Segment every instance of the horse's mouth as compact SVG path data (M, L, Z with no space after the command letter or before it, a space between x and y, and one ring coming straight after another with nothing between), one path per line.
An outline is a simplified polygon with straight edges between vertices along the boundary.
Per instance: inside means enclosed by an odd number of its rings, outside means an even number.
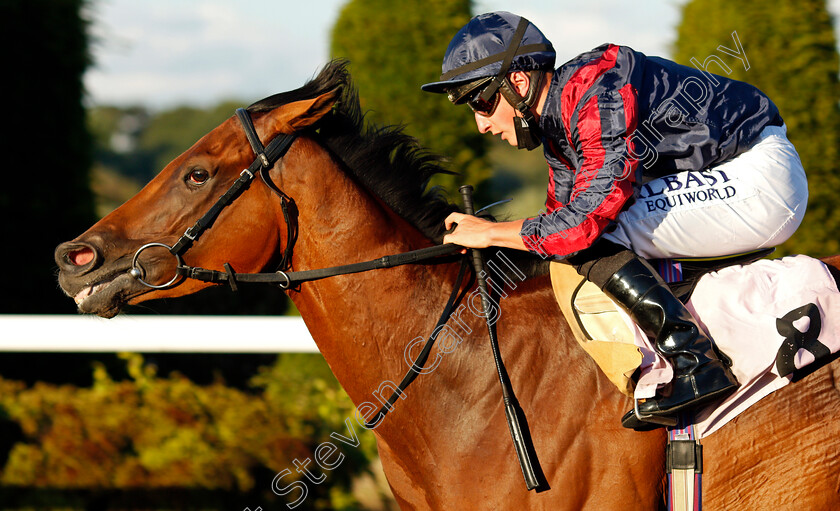
M78 307L88 298L100 291L104 288L114 282L114 278L106 281L101 281L95 284L88 286L83 289L73 297Z
M67 294L72 296L77 305L79 312L98 315L102 317L110 318L116 316L128 300L144 292L146 288L139 283L125 271L113 273L90 284L87 284L73 294L67 287L63 286Z

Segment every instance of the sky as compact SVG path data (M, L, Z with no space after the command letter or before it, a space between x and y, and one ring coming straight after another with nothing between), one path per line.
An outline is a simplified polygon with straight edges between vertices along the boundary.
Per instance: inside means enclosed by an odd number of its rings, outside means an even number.
M88 15L93 21L93 53L95 64L85 77L89 104L144 105L157 110L183 104L206 106L229 98L250 102L275 93L299 87L328 61L329 32L346 0L93 0ZM509 10L527 18L537 25L555 45L558 64L605 42L625 44L651 55L669 56L682 0L589 0L584 2L555 0L475 0L475 12Z
M328 61L329 32L346 0L93 0L88 15L93 21L93 52L95 64L85 78L89 104L140 105L161 109L182 104L206 106L228 99L251 102L275 93L298 88ZM624 44L650 55L670 56L681 4L686 0L516 0L474 0L474 12L509 10L526 17L538 26L555 45L558 64L605 42ZM829 0L829 8L835 14L840 12L840 0Z

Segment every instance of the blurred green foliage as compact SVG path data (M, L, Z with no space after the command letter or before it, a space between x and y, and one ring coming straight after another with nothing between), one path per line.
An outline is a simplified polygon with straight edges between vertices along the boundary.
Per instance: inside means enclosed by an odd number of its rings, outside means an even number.
M689 66L692 56L702 63L710 55L720 55L732 71L728 75L715 64L709 65L712 72L748 82L760 88L777 104L788 128L788 136L797 148L809 179L809 208L800 230L776 253L806 253L813 256L823 256L840 252L840 211L835 206L840 187L840 173L837 168L840 157L840 92L838 54L832 20L824 0L744 0L737 2L722 0L691 0L683 5L681 22L675 47L675 60ZM719 45L735 50L732 32L736 32L749 61L749 69L736 59L717 51Z
M404 0L396 3L385 0L350 0L343 8L332 30L331 56L349 59L351 73L359 91L362 108L370 111L367 118L379 124L406 125L406 131L417 138L423 146L450 159L450 168L461 176L439 176L434 182L445 186L452 197L458 197L457 186L466 183L477 185L491 174L487 159L487 140L477 131L471 110L465 107L455 108L441 95L421 92L420 85L439 80L443 55L452 37L471 18L471 0Z
M249 392L229 387L221 381L202 387L177 374L163 378L137 354L124 354L129 379L116 382L101 365L94 370L94 384L87 388L39 383L29 387L21 382L0 379L0 409L7 419L19 424L24 440L13 445L0 475L0 485L54 488L145 489L174 487L243 492L262 490L265 498L274 498L270 492L272 475L288 468L294 472L294 459L313 458L313 450L333 432L346 434L345 418L352 417L353 405L319 355L281 354L274 365L262 368L253 379ZM353 478L369 471L376 454L374 435L355 428L361 442L358 448L342 446L345 461L328 475L329 484L310 485L306 509L358 509L358 502L352 491Z
M227 101L208 108L181 106L170 109L154 112L140 106L129 107L97 106L88 109L87 124L93 138L94 170L99 178L91 183L95 187L100 187L98 195L108 207L98 210L99 215L103 216L139 191L140 187L157 175L167 164L190 147L203 136L233 115L235 109L246 103L236 101ZM100 178L117 175L129 181L124 183L125 188L114 190L109 194L107 189L102 189Z

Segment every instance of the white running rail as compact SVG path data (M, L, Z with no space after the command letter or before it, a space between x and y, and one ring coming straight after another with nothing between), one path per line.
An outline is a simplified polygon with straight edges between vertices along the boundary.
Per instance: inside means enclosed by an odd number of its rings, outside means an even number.
M121 315L109 320L94 316L74 315L0 315L0 352L84 352L259 353L300 352L318 353L318 349L301 318L293 316L167 316Z

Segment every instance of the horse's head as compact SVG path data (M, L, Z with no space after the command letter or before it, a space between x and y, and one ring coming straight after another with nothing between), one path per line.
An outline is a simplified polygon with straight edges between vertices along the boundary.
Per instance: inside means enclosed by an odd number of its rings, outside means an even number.
M137 303L151 299L187 295L209 285L195 280L175 279L177 259L168 249L206 212L252 162L255 156L240 123L232 117L206 135L168 165L139 193L74 240L57 246L55 258L60 270L59 283L64 292L75 299L80 311L111 318L127 303ZM250 272L260 271L273 261L280 245L287 242L279 197L261 183L253 183L241 195L222 211L209 228L182 255L185 264L218 270L228 261L237 271ZM309 99L288 103L271 110L254 112L252 118L259 138L266 146L276 135L295 133L313 124L331 109L337 97L337 90ZM282 159L272 168L272 173L279 173L283 166ZM138 255L138 250L150 243L160 243L143 249ZM162 287L158 289L147 286L143 282ZM133 266L139 275L130 275ZM172 286L164 285L174 279Z

